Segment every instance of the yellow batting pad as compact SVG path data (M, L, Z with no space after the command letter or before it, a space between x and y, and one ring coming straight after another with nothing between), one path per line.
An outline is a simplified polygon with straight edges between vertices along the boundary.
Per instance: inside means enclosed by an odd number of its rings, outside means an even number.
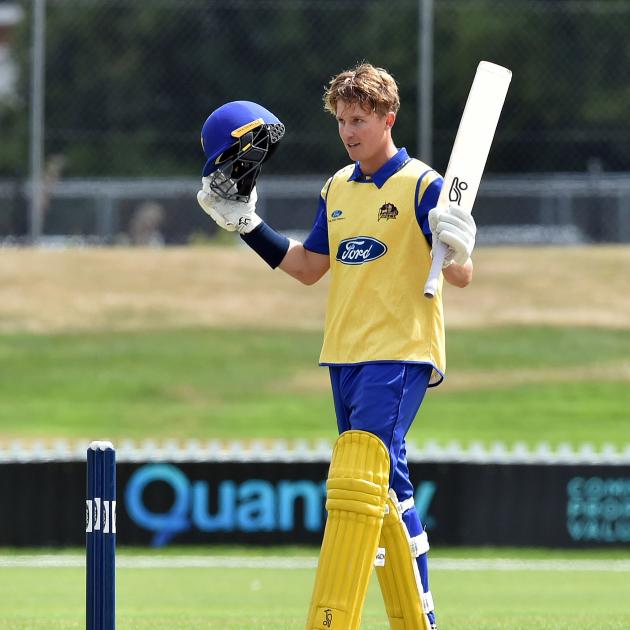
M380 535L387 497L390 462L388 450L380 439L371 433L360 431L347 431L339 437L334 447L327 484L327 496L326 507L328 513L306 630L356 630L360 627L361 615Z
M430 630L430 625L422 605L422 587L415 557L411 554L409 533L399 511L399 504L394 491L390 490L387 502L387 512L385 516L379 546L385 548L384 566L377 566L376 570L390 624L392 630Z

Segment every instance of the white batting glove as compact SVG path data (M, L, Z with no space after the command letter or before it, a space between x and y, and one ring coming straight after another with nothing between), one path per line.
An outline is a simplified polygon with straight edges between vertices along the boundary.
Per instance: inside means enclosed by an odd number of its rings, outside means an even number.
M254 187L247 202L224 199L210 189L210 180L205 176L202 180L202 188L197 194L197 199L200 206L215 222L219 227L230 232L236 231L242 234L249 233L263 221L256 213L255 209L257 198L257 193Z
M442 267L446 267L454 262L460 264L465 264L470 257L474 248L477 229L472 215L457 205L450 205L445 209L433 208L428 215L429 224L433 237L433 247L434 249L438 240L447 245L449 249Z

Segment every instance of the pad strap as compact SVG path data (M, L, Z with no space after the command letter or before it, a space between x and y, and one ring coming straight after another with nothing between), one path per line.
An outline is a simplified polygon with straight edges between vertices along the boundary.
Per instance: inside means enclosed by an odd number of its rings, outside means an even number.
M428 592L423 593L421 597L423 610L425 613L434 612L435 608L431 591L426 591Z
M428 552L430 548L426 531L424 531L420 534L410 538L410 549L412 556L416 558L424 553ZM415 506L413 495L406 500L399 502L396 500L393 501L398 512L401 516L407 511ZM391 490L390 494L394 492Z
M430 548L426 531L423 531L422 533L414 537L410 537L410 549L412 556L416 558L423 554L428 552Z
M407 511L415 506L415 502L413 496L397 504L397 506L398 510L401 515Z

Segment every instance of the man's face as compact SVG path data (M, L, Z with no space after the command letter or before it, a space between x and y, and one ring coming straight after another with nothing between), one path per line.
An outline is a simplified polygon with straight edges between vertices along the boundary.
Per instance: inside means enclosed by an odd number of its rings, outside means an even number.
M373 111L367 111L358 103L350 103L339 99L337 103L336 117L338 122L339 133L350 158L354 161L369 162L386 150L390 137L390 130L393 123L394 114L392 113L382 116Z

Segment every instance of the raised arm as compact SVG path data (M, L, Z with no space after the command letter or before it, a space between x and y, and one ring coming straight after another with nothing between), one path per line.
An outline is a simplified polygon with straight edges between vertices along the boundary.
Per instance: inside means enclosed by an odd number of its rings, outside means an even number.
M279 266L281 270L306 285L311 285L317 282L328 271L330 264L330 260L328 255L320 254L306 249L300 242L290 239L290 244L287 252Z
M306 249L302 244L277 232L261 219L255 210L257 198L255 187L248 202L227 200L219 196L210 189L208 181L204 177L202 189L198 192L197 199L202 208L222 229L238 232L246 243L273 269L277 267L306 285L312 285L325 274L329 267L329 257Z

